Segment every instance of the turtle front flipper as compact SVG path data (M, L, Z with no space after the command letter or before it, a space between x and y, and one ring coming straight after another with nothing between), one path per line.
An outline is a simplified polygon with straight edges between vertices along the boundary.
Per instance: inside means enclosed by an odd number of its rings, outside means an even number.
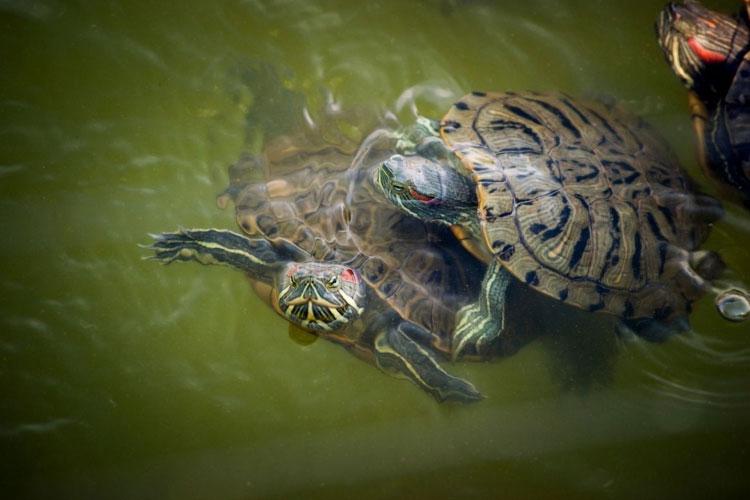
M256 278L267 279L282 265L289 261L303 262L310 259L309 254L287 242L273 242L263 239L251 239L228 230L208 229L191 229L174 232L168 232L150 235L156 240L148 248L156 253L151 258L167 263L175 261L193 261L208 265L217 264L237 268Z
M470 382L449 374L442 368L432 354L413 339L430 335L423 328L411 322L402 321L397 326L388 328L376 337L374 345L375 359L378 367L384 371L408 378L439 401L455 401L465 403L480 401L483 397Z
M456 326L453 338L452 356L455 361L469 350L476 354L482 355L487 354L491 345L502 333L504 329L505 305L508 287L513 277L502 266L497 260L493 260L488 266L482 285L479 298L476 303L469 304L460 309L456 317Z

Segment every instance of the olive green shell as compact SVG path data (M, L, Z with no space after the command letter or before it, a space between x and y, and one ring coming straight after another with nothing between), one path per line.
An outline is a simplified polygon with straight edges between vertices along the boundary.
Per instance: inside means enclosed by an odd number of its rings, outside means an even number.
M401 316L424 327L434 335L429 342L442 352L448 352L456 310L476 298L479 289L480 265L459 246L448 230L430 228L420 221L406 216L384 200L373 184L374 169L392 152L386 149L361 152L354 163L352 149L318 138L316 143L294 136L278 139L276 143L300 145L305 147L286 147L286 153L265 154L262 158L246 158L232 169L232 182L226 193L235 202L237 223L248 236L289 240L307 251L317 260L347 264L357 268L372 291ZM256 177L259 169L271 180L248 182L244 179ZM273 178L277 171L284 172L283 177ZM378 310L377 306L368 306L368 310Z
M603 311L626 318L652 318L668 320L688 312L691 301L702 295L703 282L688 266L691 252L705 239L715 204L703 208L692 194L690 182L668 149L642 121L600 103L581 103L563 95L523 94L473 92L454 104L441 123L441 135L476 181L479 204L478 214L484 243L512 274L535 289L561 301L591 311Z

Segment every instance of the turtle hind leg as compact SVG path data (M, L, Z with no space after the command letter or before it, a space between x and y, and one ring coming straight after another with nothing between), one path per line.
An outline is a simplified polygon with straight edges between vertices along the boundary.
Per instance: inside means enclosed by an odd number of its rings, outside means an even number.
M379 368L386 372L405 377L412 381L439 401L454 401L465 403L480 401L483 397L470 382L449 374L440 366L434 356L425 348L412 339L424 337L425 333L423 328L413 323L402 321L397 326L389 328L378 335L375 339L375 359Z
M500 263L494 260L489 264L482 283L480 295L477 302L462 307L456 315L456 326L453 337L452 348L452 359L457 359L468 352L473 352L480 355L486 354L493 343L503 332L505 320L505 304L508 286L513 278L508 271L504 269Z

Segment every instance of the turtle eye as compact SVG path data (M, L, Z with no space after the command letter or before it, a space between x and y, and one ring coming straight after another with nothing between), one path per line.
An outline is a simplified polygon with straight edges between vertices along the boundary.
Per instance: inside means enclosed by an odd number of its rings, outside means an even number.
M327 281L326 286L329 290L334 290L339 288L340 284L338 277L338 276L334 275Z
M290 284L293 288L294 287L298 286L298 281L296 277L293 274L289 276Z
M406 186L401 183L396 181L392 181L391 185L394 192L398 193L402 193L406 190Z

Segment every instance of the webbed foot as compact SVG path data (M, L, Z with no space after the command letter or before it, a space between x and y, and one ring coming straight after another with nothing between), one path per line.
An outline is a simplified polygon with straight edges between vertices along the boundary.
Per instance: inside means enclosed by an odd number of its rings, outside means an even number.
M217 264L222 263L221 257L228 253L227 248L247 250L249 239L241 235L228 231L210 229L206 230L198 229L182 229L175 232L167 232L150 235L155 241L146 248L154 251L154 255L149 257L167 264L176 261L195 261L204 264Z
M481 356L487 355L493 342L499 337L504 328L504 315L501 311L489 316L483 314L480 304L474 303L460 309L456 317L456 326L453 339L452 356L453 360L457 360L464 355L472 353Z
M512 277L501 265L494 261L488 266L482 285L480 296L477 302L461 307L456 316L456 327L454 331L452 346L452 358L455 360L466 354L472 353L481 356L486 356L489 352L491 347L504 331L504 309L506 293Z
M297 246L285 241L272 242L264 239L252 239L228 230L210 229L185 229L175 232L167 232L149 235L155 240L152 244L144 247L155 252L149 258L168 264L175 261L192 261L207 265L218 264L238 268L254 275L264 275L281 262L293 260L299 262L309 260L310 256Z

